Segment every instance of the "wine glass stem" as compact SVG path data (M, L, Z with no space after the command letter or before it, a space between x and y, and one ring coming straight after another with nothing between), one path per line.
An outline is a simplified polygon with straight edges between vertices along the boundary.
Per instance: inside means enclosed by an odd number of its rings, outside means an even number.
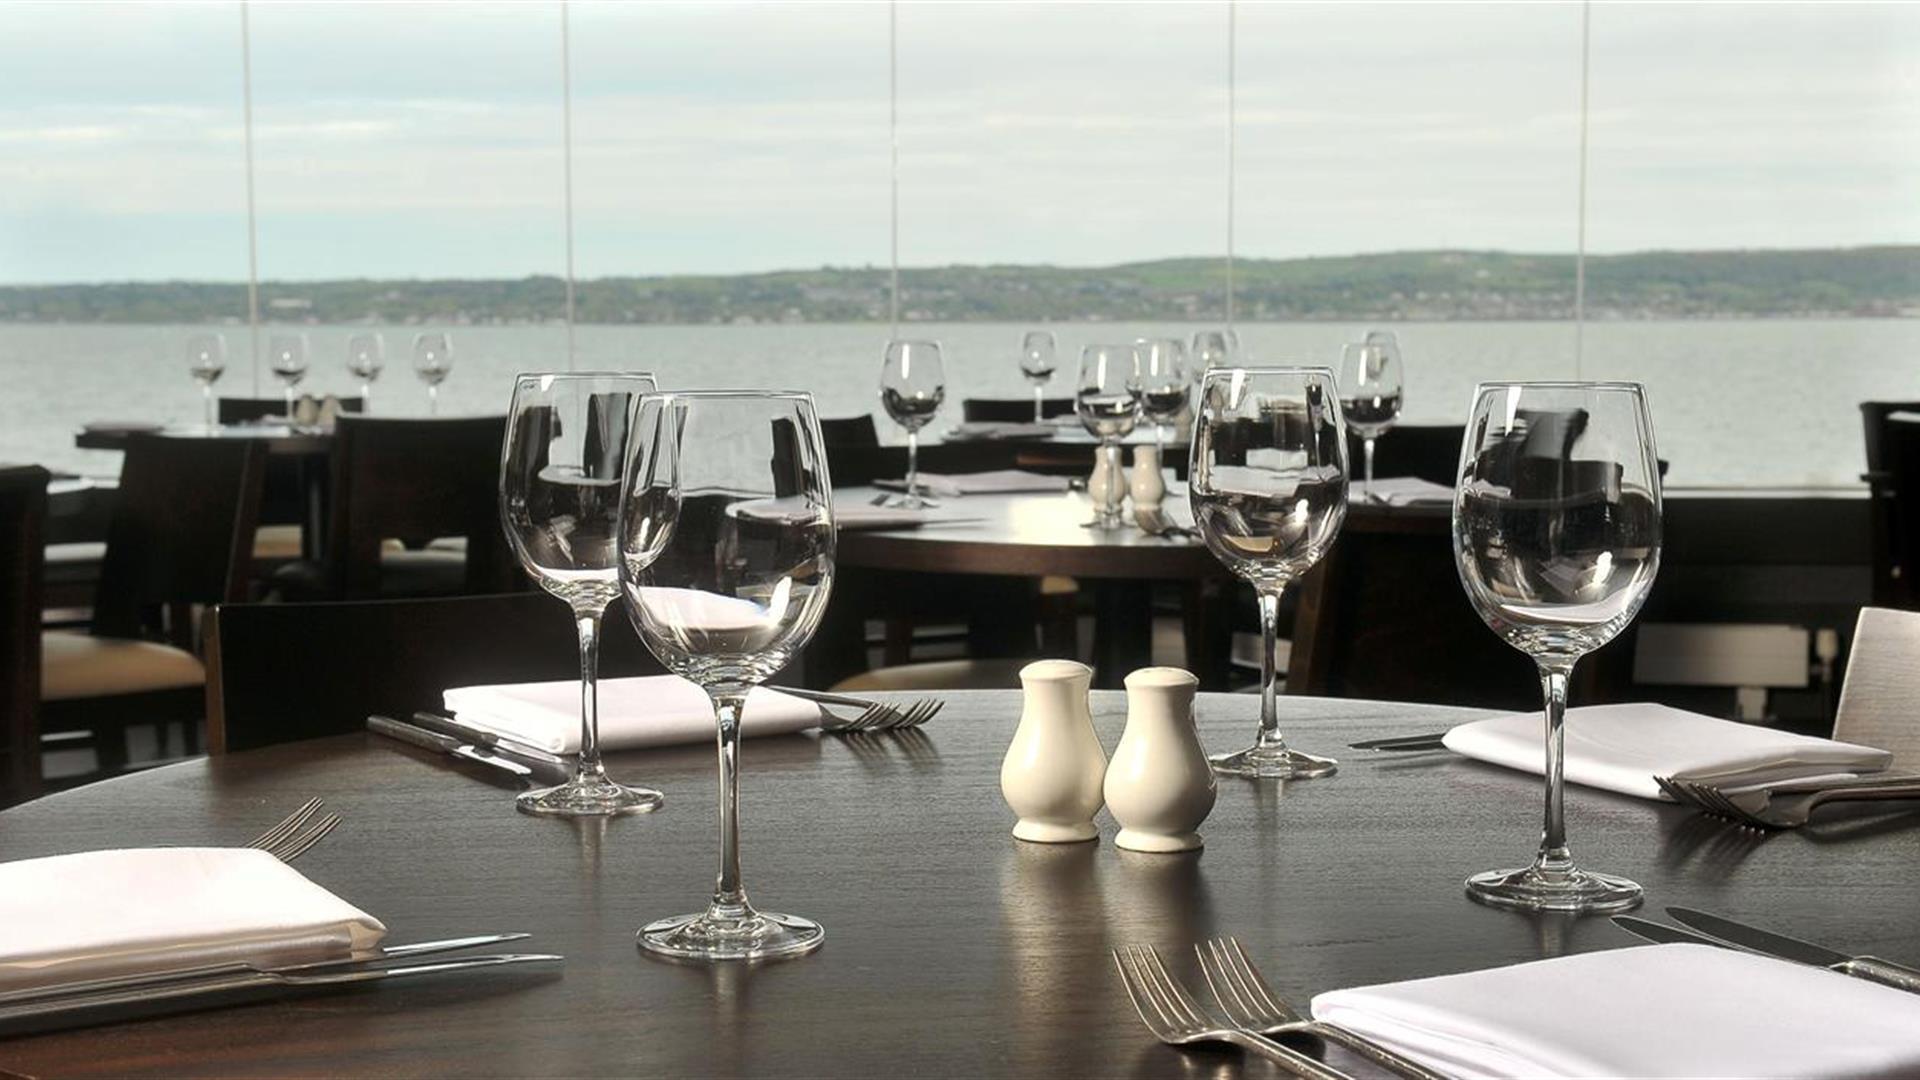
M1371 436L1366 436L1363 441L1364 477L1366 496L1371 497L1374 478L1374 458L1375 438Z
M581 676L581 739L575 777L576 783L601 780L605 774L598 743L597 700L597 658L599 633L604 608L575 609L575 618L579 641Z
M1284 749L1285 741L1279 731L1277 715L1277 700L1279 680L1276 661L1279 612L1284 585L1256 588L1260 615L1262 638L1261 671L1261 720L1255 746Z
M1546 871L1563 872L1572 869L1572 861L1566 842L1564 820L1564 724L1569 679L1573 666L1572 660L1540 660L1539 667L1542 681L1546 724L1545 769L1545 801L1543 835L1537 865Z
M908 461L906 481L906 496L909 503L917 502L917 429L909 429L907 434L908 442Z
M290 382L285 389L286 412L289 422L293 420L295 412L295 406L294 387Z
M1043 421L1044 384L1036 384L1034 388L1035 405L1034 410L1034 422L1039 423Z
M216 409L211 382L206 382L202 384L203 398L203 412L205 428L210 432L216 428Z
M370 413L371 396L371 382L363 382L361 394L361 414L364 415Z
M712 905L713 913L728 917L738 917L747 913L748 905L741 878L738 813L738 750L741 717L745 698L745 693L713 693L718 733L720 863Z
M429 384L428 388L429 396L429 416L437 416L437 385L433 384Z

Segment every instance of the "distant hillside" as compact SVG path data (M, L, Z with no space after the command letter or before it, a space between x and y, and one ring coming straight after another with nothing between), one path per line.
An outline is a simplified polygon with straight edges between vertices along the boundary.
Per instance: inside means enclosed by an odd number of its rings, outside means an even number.
M1920 246L1885 246L1849 249L1782 251L1652 252L1588 259L1588 314L1597 319L1920 315ZM1571 314L1574 272L1572 256L1443 251L1282 260L1240 260L1236 266L1237 316L1249 320L1454 320L1563 318ZM1223 314L1224 271L1219 259L1195 257L1088 269L1041 266L960 266L902 270L903 315L913 321L1218 320ZM581 320L593 323L835 322L885 319L887 272L878 268L827 268L745 275L608 278L579 283L577 303ZM274 321L535 322L557 319L564 310L564 283L550 276L515 280L269 282L262 285L263 314ZM225 283L172 282L0 287L0 322L191 322L245 319L245 286Z

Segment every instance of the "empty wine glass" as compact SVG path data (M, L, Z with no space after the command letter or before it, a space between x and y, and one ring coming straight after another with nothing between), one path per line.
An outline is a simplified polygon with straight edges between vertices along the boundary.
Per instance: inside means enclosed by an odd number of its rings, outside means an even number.
M1075 400L1076 412L1087 431L1097 439L1095 477L1106 475L1105 491L1097 490L1104 485L1090 483L1089 491L1094 500L1095 519L1091 524L1095 528L1112 529L1122 526L1118 486L1125 486L1119 442L1134 430L1141 405L1130 388L1140 361L1137 348L1132 345L1110 345L1092 344L1082 350Z
M286 415L289 423L293 422L295 414L295 387L303 380L308 368L308 336L303 333L271 334L268 343L270 367L275 376L285 385Z
M1262 632L1260 725L1252 747L1212 759L1217 773L1266 778L1308 778L1334 773L1336 761L1290 749L1278 730L1276 653L1279 609L1283 591L1320 561L1334 542L1346 515L1348 472L1345 437L1332 371L1324 368L1231 368L1207 371L1200 387L1189 472L1190 503L1197 528L1209 550L1229 569L1252 584L1258 599Z
M348 340L347 351L347 367L350 373L361 381L362 413L370 412L371 386L384 368L385 356L384 336L377 332L353 334Z
M1473 606L1493 631L1536 661L1542 682L1545 711L1545 821L1539 851L1531 867L1476 874L1465 883L1470 896L1488 905L1565 912L1625 910L1640 903L1642 890L1629 880L1577 869L1566 844L1563 807L1563 728L1569 678L1579 658L1610 641L1636 616L1656 575L1660 558L1662 497L1651 421L1643 388L1633 383L1488 383L1479 385L1463 442L1453 512L1454 550L1461 580Z
M517 796L517 807L528 813L567 816L597 816L652 811L664 801L658 791L620 785L607 777L600 755L597 710L597 655L604 608L618 596L619 520L634 408L640 395L654 390L653 377L645 374L521 374L515 381L501 463L498 506L506 536L522 567L547 591L570 605L578 637L581 673L581 735L573 778L558 786L528 791Z
M940 344L930 341L892 340L887 346L880 384L880 395L885 412L906 430L908 442L908 462L905 494L889 504L909 508L919 508L930 504L919 495L917 480L917 432L937 414L945 395L945 379Z
M1190 351L1192 363L1198 374L1211 368L1226 365L1231 357L1227 335L1220 331L1200 331L1193 334Z
M1167 427L1176 421L1187 405L1191 378L1187 368L1185 349L1180 341L1171 339L1144 339L1136 343L1138 358L1135 376L1128 385L1138 402L1141 416L1154 424L1156 449L1164 456Z
M1043 422L1044 387L1051 379L1056 369L1056 343L1054 335L1048 331L1028 331L1023 337L1020 366L1023 374L1034 387L1035 403L1034 422Z
M1372 499L1375 440L1393 426L1403 408L1403 380L1398 347L1388 334L1381 338L1375 332L1363 343L1346 345L1343 350L1339 381L1342 408L1347 424L1363 441L1363 497Z
M190 373L200 386L203 399L203 419L205 430L211 434L217 427L216 407L213 387L223 373L226 365L226 344L223 336L216 333L202 333L188 336L187 351Z
M649 395L641 400L622 522L620 581L629 614L647 647L666 667L703 687L713 704L718 731L719 871L712 899L704 911L651 922L638 935L641 948L668 956L697 960L749 959L801 954L819 946L824 931L812 920L754 909L742 885L738 814L738 753L741 717L749 691L785 666L811 637L826 607L834 572L835 533L827 462L811 395L787 392L707 391Z
M453 362L453 351L450 335L442 332L428 332L415 335L413 346L413 365L416 375L427 387L429 398L429 415L437 415L437 392L439 384L449 376Z

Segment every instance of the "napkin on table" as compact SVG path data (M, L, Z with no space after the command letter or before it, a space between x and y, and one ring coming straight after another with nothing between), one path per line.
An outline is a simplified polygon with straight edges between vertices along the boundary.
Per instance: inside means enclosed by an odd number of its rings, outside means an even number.
M1571 782L1651 799L1665 799L1652 776L1676 776L1731 788L1877 772L1891 765L1892 755L1883 750L1726 721L1651 703L1629 703L1568 709L1565 730L1565 778ZM1544 771L1544 720L1540 712L1495 717L1456 726L1443 737L1447 748L1469 757L1538 774Z
M1811 966L1703 945L1663 944L1581 954L1474 972L1324 993L1312 999L1313 1017L1373 1039L1443 1073L1464 1077L1769 1077L1862 1080L1920 1076L1920 996Z
M947 437L960 440L983 439L1035 439L1051 437L1056 426L1048 423L977 421L959 423L948 430Z
M1362 482L1354 485L1357 490L1390 506L1447 505L1453 501L1454 489L1450 486L1436 483L1417 477L1391 477L1376 479L1370 483Z
M370 951L385 937L386 927L264 851L240 848L150 848L97 851L0 863L0 991L234 961L275 964L335 959Z
M598 680L599 733L603 749L616 750L712 741L716 733L711 701L698 686L675 675L662 675ZM466 687L444 691L444 704L459 720L512 740L557 754L578 753L580 734L580 683L576 680ZM742 718L742 734L747 737L793 733L821 724L818 705L761 687L750 692Z

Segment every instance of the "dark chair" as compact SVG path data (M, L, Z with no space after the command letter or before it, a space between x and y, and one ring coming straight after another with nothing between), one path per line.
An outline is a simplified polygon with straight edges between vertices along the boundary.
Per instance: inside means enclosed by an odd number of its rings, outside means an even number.
M878 431L871 414L846 418L826 418L819 421L824 443L828 448L841 447L877 447L879 443Z
M967 422L1027 423L1033 420L1033 402L1032 398L1010 399L983 399L969 398L962 401L962 419ZM1076 405L1071 397L1054 399L1043 399L1041 406L1041 417L1048 418L1072 414Z
M1458 462L1464 431L1464 425L1401 425L1390 429L1375 440L1374 472L1375 478L1414 477L1451 487L1457 482ZM1363 476L1363 439L1349 432L1349 463L1356 481Z
M1911 414L1888 412L1879 418L1877 438L1870 440L1873 513L1874 604L1911 610L1920 608L1920 589L1915 588L1914 577L1920 570L1920 408Z
M286 412L286 399L282 397L250 398L220 397L217 403L217 419L220 424L235 424L256 421L271 416L284 416ZM364 412L365 398L357 396L347 397L336 397L341 411L358 414Z
M248 598L250 554L259 505L266 450L257 442L137 435L128 441L89 633L51 631L42 635L41 726L43 734L90 731L100 774L121 771L127 763L126 728L139 724L182 723L186 750L195 750L204 709L205 668L194 652L192 608Z
M0 466L0 809L37 796L41 786L41 752L38 714L40 694L42 579L48 472L37 466Z
M498 515L497 496L499 465L506 427L505 416L438 419L369 418L344 415L335 430L327 563L319 596L336 599L512 592L525 587L525 578L508 549ZM430 542L445 538L464 538L465 548L425 548ZM383 552L383 541L399 540L407 550ZM311 582L311 570L305 575L288 575L294 582Z
M369 713L405 718L418 710L440 710L445 689L466 685L571 679L579 677L578 646L565 605L547 593L529 593L405 600L223 605L213 612L209 629L208 747L214 754L361 730ZM625 616L616 606L604 621L598 672L604 678L660 673L661 667L643 647Z
M260 514L261 527L257 532L252 555L261 566L262 576L278 565L309 555L312 547L303 540L303 528L318 519L324 508L317 505L325 488L324 460L269 456ZM246 423L286 413L285 397L257 398L221 397L217 404L217 419L222 424ZM364 413L365 399L357 396L337 399L343 412Z
M880 479L902 479L908 466L905 446L835 444L828 441L827 454L832 480L836 488L869 485ZM918 467L923 473L958 474L1014 468L1020 448L1015 442L977 441L921 444L918 453Z
M1863 421L1866 470L1862 477L1869 485L1869 509L1873 574L1872 595L1874 605L1910 609L1916 608L1916 593L1912 583L1913 563L1901 560L1899 554L1909 546L1895 526L1897 489L1887 451L1887 431L1891 416L1896 413L1920 413L1920 401L1907 402L1863 402L1860 406Z

